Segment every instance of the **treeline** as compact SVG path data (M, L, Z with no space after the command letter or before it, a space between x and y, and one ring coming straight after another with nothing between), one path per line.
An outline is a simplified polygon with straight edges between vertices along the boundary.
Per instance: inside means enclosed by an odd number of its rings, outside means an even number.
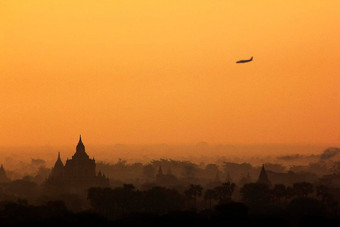
M110 178L111 186L114 187L132 183L137 187L143 187L143 184L148 184L154 181L160 167L165 175L170 173L178 179L178 184L200 184L205 186L215 180L217 176L222 180L230 180L238 184L243 184L246 180L251 181L256 181L261 168L260 166L255 166L249 163L239 163L227 162L204 164L199 164L188 161L181 161L175 160L162 159L152 161L146 164L140 163L129 163L124 160L120 160L116 163L105 163L101 162L97 163L97 169ZM320 162L311 163L307 166L293 166L287 167L281 164L275 163L265 163L266 169L270 175L271 180L276 183L292 184L301 181L315 182L324 175L329 174L340 174L340 162L334 162L318 161Z
M263 184L254 183L246 184L239 189L234 183L226 182L210 189L205 189L199 185L189 185L183 192L163 187L156 187L146 190L139 190L130 184L115 188L89 188L88 193L88 200L91 206L90 210L75 213L68 210L63 201L50 201L43 205L35 206L29 205L24 199L16 202L0 202L0 224L25 224L29 223L36 224L77 224L101 226L106 225L128 225L171 226L180 224L202 226L222 224L255 225L260 224L264 226L308 226L317 224L322 225L334 224L336 227L339 223L339 215L338 204L327 187L322 185L316 186L306 182L300 182L288 187L281 185L270 186ZM238 189L240 193L243 200L237 202L233 201L233 195Z
M292 217L315 216L331 218L339 218L338 202L334 198L329 188L323 185L316 186L307 182L299 182L290 187L280 184L271 187L267 185L255 183L246 184L238 190L243 198L240 203L234 203L232 197L236 188L235 184L227 182L213 188L205 190L199 185L190 185L182 194L174 189L170 189L162 187L154 187L148 190L143 191L135 189L133 185L126 185L112 189L110 188L91 188L88 192L88 198L94 211L110 219L115 219L136 213L143 214L163 215L173 212L196 212L214 214L217 212L228 212L224 215L239 217L248 217L248 215L258 215L262 216L271 215L283 217L287 219Z
M63 201L50 201L43 205L32 205L28 204L26 200L21 200L21 199L16 202L4 201L0 202L0 220L1 226L11 226L15 225L21 226L34 224L34 226L40 225L43 226L56 226L64 223L73 224L83 224L84 226L91 225L95 226L109 224L106 218L98 214L91 212L84 212L74 213L68 210L65 205Z

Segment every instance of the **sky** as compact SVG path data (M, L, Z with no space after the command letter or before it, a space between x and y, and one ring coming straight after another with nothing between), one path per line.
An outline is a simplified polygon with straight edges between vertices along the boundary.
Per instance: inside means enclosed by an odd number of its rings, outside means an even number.
M274 1L232 0L117 0L113 1L71 0L32 0L28 1L0 0L0 146L30 146L76 144L81 133L86 144L114 144L195 143L200 142L238 144L259 143L340 144L340 13L340 0L280 0ZM250 58L254 57L253 63L235 64L237 60Z

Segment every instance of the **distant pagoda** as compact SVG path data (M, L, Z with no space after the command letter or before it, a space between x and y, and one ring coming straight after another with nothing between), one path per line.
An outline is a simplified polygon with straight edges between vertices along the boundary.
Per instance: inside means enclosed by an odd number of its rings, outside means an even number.
M159 166L158 173L156 175L155 183L160 186L167 187L172 186L178 184L178 180L176 176L172 174L172 172L170 167L170 165L166 174L164 174L161 166Z
M257 181L257 183L264 184L265 184L269 186L271 186L271 183L269 179L263 164L262 167L259 177Z
M79 141L76 147L76 151L72 158L67 160L64 167L60 157L60 153L58 153L58 157L53 168L49 177L46 182L48 186L53 186L60 189L64 189L71 192L82 191L86 190L91 187L109 187L109 179L105 175L100 172L97 175L95 168L96 168L95 159L90 159L88 155L85 151L85 147L80 136Z
M9 181L11 180L9 179L3 166L3 164L1 164L0 171L0 183L5 183Z

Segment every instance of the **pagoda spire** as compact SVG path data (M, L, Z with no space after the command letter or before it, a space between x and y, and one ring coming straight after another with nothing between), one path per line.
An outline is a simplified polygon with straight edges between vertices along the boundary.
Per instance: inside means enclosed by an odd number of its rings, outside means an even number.
M3 166L3 164L1 164L0 171L0 183L8 182L10 180L7 176L6 172Z
M262 167L259 177L257 181L257 183L266 184L266 185L271 186L271 183L269 179L266 171L264 167L264 163L262 166Z
M163 175L162 167L160 166L159 165L158 175Z
M76 153L74 154L72 158L82 158L89 159L89 157L86 153L85 151L85 147L82 141L81 135L80 134L78 145L77 143L76 149Z
M63 168L64 166L61 160L60 156L60 152L58 152L58 157L56 162L54 166L54 168Z

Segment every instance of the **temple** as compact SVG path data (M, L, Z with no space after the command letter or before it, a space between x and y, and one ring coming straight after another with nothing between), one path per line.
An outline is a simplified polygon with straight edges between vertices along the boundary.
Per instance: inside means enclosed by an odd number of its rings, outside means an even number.
M7 175L5 170L2 164L1 163L0 172L0 183L5 183L10 181L10 180Z
M166 174L163 174L162 168L160 165L159 168L157 175L156 173L156 179L155 183L160 186L167 187L173 186L178 184L178 180L176 176L173 175L170 167L169 166L168 170Z
M257 179L257 183L263 184L267 184L265 185L271 186L271 183L269 179L265 169L263 164L258 180Z
M80 135L79 141L76 147L76 151L71 160L68 158L64 166L60 157L60 153L58 153L58 157L53 168L49 177L46 182L48 186L53 187L60 189L64 189L64 191L73 192L78 192L86 190L91 187L109 187L109 179L105 175L100 172L96 175L96 168L95 159L90 159L88 155L85 150L85 148Z

